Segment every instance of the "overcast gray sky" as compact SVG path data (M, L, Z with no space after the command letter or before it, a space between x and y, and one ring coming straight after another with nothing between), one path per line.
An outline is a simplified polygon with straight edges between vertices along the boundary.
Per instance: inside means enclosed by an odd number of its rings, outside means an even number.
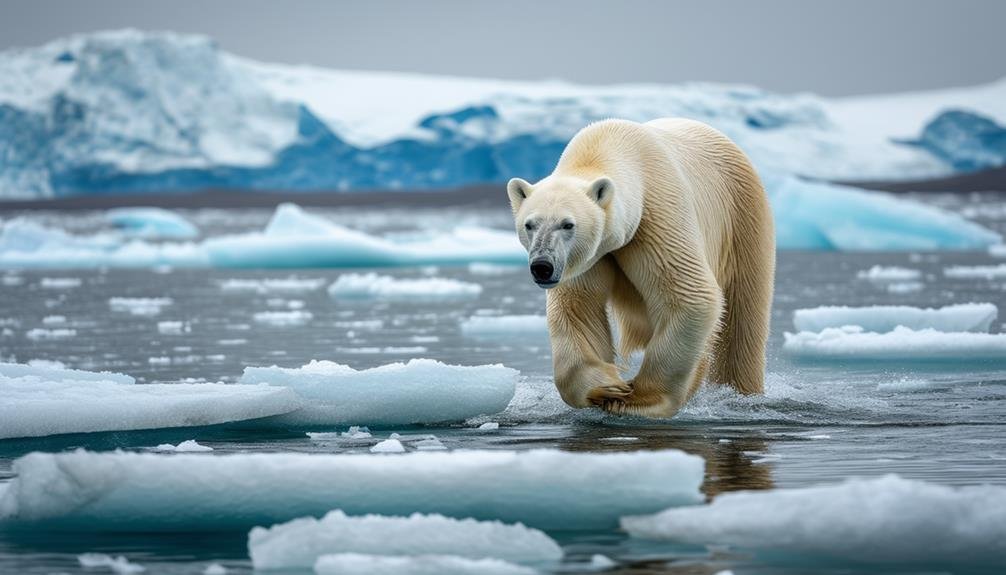
M22 0L0 0L0 48L33 45L73 33L125 27L200 33L213 36L229 51L266 61L313 64L330 67L524 79L561 79L592 83L709 81L750 83L778 91L812 91L828 95L888 92L982 83L1006 76L1006 1L1002 0L687 0L496 0L379 0L348 2L312 0Z

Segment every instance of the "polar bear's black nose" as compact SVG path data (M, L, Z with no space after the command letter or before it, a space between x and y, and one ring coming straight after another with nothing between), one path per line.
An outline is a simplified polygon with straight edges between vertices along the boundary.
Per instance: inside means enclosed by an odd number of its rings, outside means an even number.
M530 269L533 279L537 282L547 282L551 281L554 268L552 264L546 260L536 260L530 264Z

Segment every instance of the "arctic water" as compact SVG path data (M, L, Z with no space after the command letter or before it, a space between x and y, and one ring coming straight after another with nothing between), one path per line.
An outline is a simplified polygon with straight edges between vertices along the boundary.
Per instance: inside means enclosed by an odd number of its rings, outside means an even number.
M672 421L655 423L566 409L551 386L551 359L546 330L533 328L482 334L463 332L460 325L474 316L544 315L544 292L533 285L524 266L422 266L373 269L58 269L7 271L0 289L0 315L6 328L0 344L4 361L50 360L73 368L131 374L140 383L202 381L236 382L247 366L299 367L314 359L330 360L360 369L422 357L460 365L502 364L520 371L517 395L506 411L443 426L372 427L372 442L323 441L304 432L346 431L346 426L266 431L230 425L143 431L99 433L0 441L0 482L13 480L12 461L31 451L61 452L82 447L92 451L135 450L192 439L214 450L203 457L252 452L355 453L368 458L371 445L394 434L432 434L448 449L524 450L547 447L576 452L610 452L673 448L702 456L707 463L703 491L708 498L730 491L804 487L889 474L951 486L1006 483L1006 363L969 361L797 361L783 351L783 332L793 332L793 310L820 306L893 304L929 307L984 301L1006 309L1005 280L946 277L946 267L1003 263L984 252L779 252L766 395L746 398L722 389L705 388ZM77 555L88 552L122 555L153 573L199 573L215 562L233 573L251 572L246 532L192 533L0 532L0 573L84 572ZM887 565L821 559L810 564L781 555L646 541L613 529L598 531L549 531L566 552L560 572L588 572L595 553L612 559L611 572L654 573L876 573L971 573L969 566ZM357 208L319 213L363 231L391 235L469 222L507 228L507 212L469 209L400 211ZM325 288L344 274L372 272L398 278L448 278L481 285L482 293L453 297L332 297ZM256 210L204 210L183 212L202 229L235 232L261 228L271 212ZM974 205L990 207L976 215L984 225L1003 231L1001 200L994 196L974 200L946 196L925 198L957 212ZM902 290L857 274L876 265L919 270L917 284ZM48 214L34 216L52 226L80 232L100 224L101 214ZM111 298L170 298L170 303L135 313L109 308ZM238 280L288 278L310 279L291 291ZM268 311L307 311L310 315L255 316ZM1001 316L990 325L992 334L1004 331ZM478 429L485 422L499 422L499 430Z

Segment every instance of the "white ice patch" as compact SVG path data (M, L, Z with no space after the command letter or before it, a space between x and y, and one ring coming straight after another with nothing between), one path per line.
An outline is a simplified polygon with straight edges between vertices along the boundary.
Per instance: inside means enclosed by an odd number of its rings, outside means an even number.
M82 278L50 278L46 277L41 279L39 286L44 289L55 289L59 290L76 288L82 285Z
M161 208L153 207L123 207L109 210L105 213L106 220L125 234L130 236L144 238L152 238L191 239L199 235L198 228L178 213Z
M1006 278L1006 264L1000 264L998 265L958 266L952 266L944 269L944 275L949 278L958 279L976 279L993 280Z
M112 557L106 554L98 553L84 553L77 557L79 564L86 569L100 569L105 568L119 575L131 575L145 572L146 568L141 565L130 562L123 556Z
M257 279L235 278L221 281L219 285L223 292L252 292L260 294L277 293L304 293L317 290L325 284L325 278L300 278L291 276L286 278L273 278Z
M395 425L459 421L481 414L492 414L504 409L513 396L518 372L500 365L466 366L447 365L430 359L414 359L406 363L395 363L369 369L359 370L329 361L313 361L299 368L261 367L247 367L240 379L241 383L289 387L308 402L302 410L278 418L281 423L297 425Z
M172 298L166 297L113 297L108 300L110 309L115 312L123 312L138 316L152 316L160 314L164 308L174 304Z
M537 315L507 315L505 316L473 316L461 322L460 326L462 333L470 335L492 335L537 333L542 335L547 334L547 322L545 316Z
M256 527L249 532L248 547L255 569L287 569L310 568L321 555L351 553L383 555L453 555L474 559L490 557L520 563L558 562L564 554L559 545L542 531L519 524L506 524L499 521L478 521L471 519L455 519L436 514L430 515L416 514L406 517L369 515L363 516L349 516L337 509L318 519L306 517L268 528Z
M972 303L946 306L941 308L921 308L906 306L867 306L863 307L829 306L796 310L793 315L794 327L799 331L818 332L828 328L838 328L849 325L860 326L864 331L877 332L889 332L900 326L916 330L931 328L939 331L952 332L988 332L992 323L996 320L998 313L997 305L989 303Z
M827 328L819 332L785 333L784 350L793 357L804 359L829 360L907 361L922 362L968 362L973 361L1006 362L1006 333L995 334L962 332L944 332L931 329L913 330L902 326L885 333L868 332L857 326L845 326L838 328Z
M29 454L13 462L14 478L0 497L0 526L66 530L220 531L272 524L339 509L350 515L436 513L450 517L517 522L540 529L591 530L614 528L620 516L655 512L674 505L693 505L702 502L703 458L674 450L594 454L553 450L505 451L432 451L384 457L334 454L264 453L215 456L118 452L94 453L79 450L75 452Z
M468 265L468 270L472 275L489 276L497 276L506 275L522 269L519 264L498 264L482 262L474 262Z
M650 516L624 518L621 525L633 536L696 544L730 545L738 548L793 553L818 562L822 556L861 562L958 565L962 563L1001 562L1006 553L1006 488L991 485L956 488L889 476L872 479L853 479L837 485L790 489L720 494L710 505L669 510Z
M58 340L76 337L77 333L77 329L67 328L34 328L27 331L25 335L28 339L36 341L47 340Z
M921 272L918 270L893 266L887 267L876 265L866 270L857 271L857 278L866 280L878 283L915 281L921 278Z
M392 438L390 439L382 440L370 448L370 453L404 453L406 450L403 444L397 439Z
M73 433L151 429L208 425L265 417L290 412L301 406L301 400L289 390L269 387L217 384L133 384L133 378L119 374L97 373L13 364L0 364L0 439L43 436Z
M440 300L477 297L482 291L482 285L443 278L427 278L415 279L397 278L370 273L365 274L342 274L328 289L328 294L337 299L381 299L406 301L425 300Z
M170 444L160 444L153 448L154 451L161 452L183 453L192 452L208 452L213 451L212 447L201 445L195 440L186 440L176 445Z
M988 251L990 256L997 257L1006 257L1006 244L997 244L989 247Z
M165 335L181 335L190 332L191 328L188 322L180 321L159 321L157 325L158 332Z
M314 565L314 572L318 575L535 575L540 572L531 568L492 558L473 559L447 555L419 555L403 556L373 555L353 553L343 553L320 556Z
M313 314L305 310L290 310L288 311L267 311L254 313L253 318L255 322L275 327L291 327L305 325L313 319Z

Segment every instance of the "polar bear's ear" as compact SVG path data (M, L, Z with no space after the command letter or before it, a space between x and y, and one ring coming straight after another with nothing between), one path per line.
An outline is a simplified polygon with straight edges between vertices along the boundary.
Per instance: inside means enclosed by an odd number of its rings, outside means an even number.
M607 206L611 201L614 190L613 182L608 177L601 177L594 181L588 190L588 196L595 201L603 208Z
M521 203L528 196L532 186L526 181L520 178L513 178L508 182L507 189L508 195L512 206L516 209Z

